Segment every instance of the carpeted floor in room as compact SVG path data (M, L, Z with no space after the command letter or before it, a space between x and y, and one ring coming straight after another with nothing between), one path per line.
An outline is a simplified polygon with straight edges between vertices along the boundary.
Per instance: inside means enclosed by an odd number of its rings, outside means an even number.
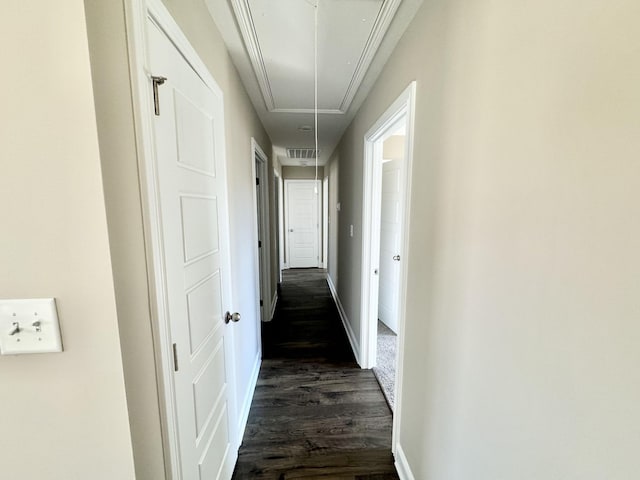
M394 393L396 370L396 359L397 335L382 322L378 321L377 351L376 360L377 365L372 369L380 385L391 410L393 411L395 402Z

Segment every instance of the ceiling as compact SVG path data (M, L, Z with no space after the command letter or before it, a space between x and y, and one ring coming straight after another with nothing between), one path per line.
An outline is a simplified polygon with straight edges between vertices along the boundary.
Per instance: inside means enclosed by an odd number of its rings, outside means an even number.
M282 165L314 165L314 152L302 152L302 158L290 158L287 149L298 151L305 148L314 149L314 4L318 5L318 146L320 151L318 163L324 165L370 89L400 37L415 14L422 0L205 0L212 16L221 32L251 100L272 141L276 155Z

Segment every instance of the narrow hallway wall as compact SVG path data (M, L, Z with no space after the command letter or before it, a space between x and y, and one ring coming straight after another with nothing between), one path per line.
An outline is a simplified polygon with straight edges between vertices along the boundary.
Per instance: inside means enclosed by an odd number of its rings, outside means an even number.
M418 81L411 220L404 362L398 459L418 479L531 480L544 478L632 480L640 469L637 449L640 444L640 349L640 298L637 281L640 275L640 134L640 91L639 4L636 0L539 2L437 0L424 3L335 152L339 159L339 294L353 328L359 334L359 309L363 135L412 80ZM345 234L353 223L355 237Z

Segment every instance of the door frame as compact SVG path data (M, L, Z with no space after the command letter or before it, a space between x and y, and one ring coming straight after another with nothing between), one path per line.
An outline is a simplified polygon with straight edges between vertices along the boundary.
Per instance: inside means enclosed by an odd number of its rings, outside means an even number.
M285 194L284 203L284 227L286 238L285 242L286 244L285 249L288 268L291 268L290 244L288 235L286 235L289 230L289 198L287 186L291 184L300 183L307 183L314 184L317 190L316 199L317 231L317 244L318 246L316 268L320 267L320 263L322 231L320 227L320 220L321 206L319 190L322 184L321 181L312 179L284 179L284 190Z
M254 235L254 262L256 270L259 273L256 280L256 290L258 294L257 303L259 312L257 316L263 322L271 320L270 316L272 299L270 292L271 280L270 257L270 232L268 192L269 188L268 175L268 157L253 136L251 140L252 168L252 178L260 179L261 186L260 190L261 194L259 199L255 189L253 189L254 221L255 230ZM262 247L258 248L259 234L261 230L263 234ZM261 166L256 167L257 161ZM261 300L264 305L259 305ZM260 201L260 209L257 208Z
M400 263L400 279L398 299L399 307L396 364L395 401L393 428L392 451L396 452L401 414L403 371L403 356L405 331L407 276L409 254L408 235L410 214L411 182L415 113L416 82L414 80L377 120L364 136L363 195L363 230L361 284L361 307L360 364L362 368L371 368L375 365L377 342L378 277L380 241L380 224L382 161L382 152L378 151L379 141L402 117L406 117L405 159L404 179L404 211L402 215L401 253L403 259Z
M322 181L322 219L320 223L322 226L322 260L321 267L328 270L328 229L329 206L328 202L329 192L329 177L327 174Z
M125 0L125 6L130 74L132 90L137 152L149 294L149 304L155 356L155 364L166 477L176 480L181 479L178 429L173 378L173 354L168 315L168 297L166 287L166 272L162 252L163 239L160 218L159 192L153 123L153 95L147 43L147 18L151 18L167 36L202 80L222 101L224 112L224 94L208 69L166 8L160 0ZM229 248L228 188L226 166L224 160L218 173L223 179L221 193L227 206L220 211L219 219L224 227L220 235L221 244ZM239 432L234 427L237 423L237 412L230 410L229 438L235 463L239 445ZM236 378L234 361L229 367L228 390L231 396L229 402L235 404ZM235 311L230 278L223 287L230 312ZM231 273L229 255L226 255L224 268ZM224 125L221 150L226 159ZM234 344L232 331L230 345Z
M274 193L277 192L275 204L275 208L277 212L277 220L278 238L277 245L278 267L278 283L282 283L282 272L286 267L284 251L284 197L284 187L281 175L276 168L273 169L274 181Z

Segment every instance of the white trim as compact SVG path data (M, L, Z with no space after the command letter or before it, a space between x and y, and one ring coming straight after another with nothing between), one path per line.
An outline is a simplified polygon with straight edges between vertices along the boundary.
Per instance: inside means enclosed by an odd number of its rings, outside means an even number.
M384 0L361 56L351 81L340 106L339 110L346 112L349 108L362 82L366 73L369 68L399 6L402 0Z
M371 317L377 309L379 286L378 268L379 244L380 190L373 185L380 185L381 179L381 169L379 163L372 161L375 155L374 148L374 142L368 141L365 136L364 154L365 158L363 169L363 204L362 237L361 306L361 335L360 339L363 354L362 361L363 368L371 368L375 366L376 350L377 345L373 340L374 336L371 325ZM373 233L377 231L377 236Z
M231 0L231 4L239 27L240 33L242 37L260 88L267 110L272 111L275 107L274 99L263 58L261 53L258 39L251 16L250 7L247 0Z
M328 235L329 225L328 221L329 213L329 177L328 175L323 178L322 183L322 257L322 268L328 268Z
M405 203L403 217L404 234L402 248L405 260L401 269L398 302L400 306L398 324L398 347L396 353L396 370L394 418L392 436L392 451L400 447L400 429L402 414L402 399L404 380L404 353L405 344L407 291L408 281L408 260L410 259L409 240L411 209L412 184L414 151L415 115L416 90L417 86L414 80L402 95L408 95L407 102L407 110L405 148L406 155L405 188Z
M298 109L284 108L277 108L264 59L262 55L258 37L252 17L249 0L231 0L232 7L251 65L256 77L267 111L274 113L313 113L314 110L305 108ZM372 27L371 31L360 56L357 60L357 64L342 100L338 108L318 110L322 114L346 114L367 72L402 0L384 0Z
M398 443L395 455L395 466L400 480L415 480L415 476L414 476L407 459L401 446Z
M354 333L340 299L334 284L329 274L327 274L326 278L331 293L338 310L341 319L350 344L356 360L359 365L362 366L360 359L360 350L355 333Z
M262 321L268 321L266 303L270 295L271 279L270 256L269 204L267 193L269 188L268 181L268 158L253 136L251 140L252 166L252 179L260 178L260 186L261 198L257 199L255 180L251 181L253 185L252 194L254 209L253 213L254 221L254 266L257 272L256 285L258 297L257 302L257 316ZM262 230L262 247L258 249L259 234ZM261 218L258 218L258 200L261 205ZM261 162L260 173L256 167L256 161ZM258 333L261 328L258 324ZM262 299L263 305L259 306Z
M242 439L245 432L252 402L257 384L257 382L262 361L262 352L258 351L249 381L247 392L242 404L242 407L238 416L239 420L237 426L237 438Z
M404 210L402 214L402 228L400 275L398 301L398 345L396 356L395 408L393 425L392 450L395 454L399 438L403 385L403 355L405 339L406 296L408 278L407 274L410 257L409 246L410 213L411 181L413 158L413 142L414 136L416 83L414 80L381 116L367 132L364 137L363 194L363 223L361 306L361 315L360 322L361 330L360 343L362 350L361 367L370 369L375 365L377 342L377 318L378 290L378 276L375 272L378 268L379 257L380 201L381 161L374 161L382 158L381 152L375 150L380 147L378 140L396 123L404 117L406 124L404 184Z
M298 113L311 114L315 113L315 109L307 108L298 108L300 109L292 108L276 108L268 110L271 113ZM333 115L342 115L347 112L339 109L318 109L318 114Z
M147 41L147 18L151 19L165 34L181 53L185 59L212 92L221 99L224 108L224 97L222 91L195 50L160 0L125 0L125 14L134 118L136 133L135 139L138 159L149 293L152 330L155 349L156 379L158 386L165 471L168 477L177 480L181 479L178 435L173 374L172 346L167 309L166 272L162 254L163 246L157 176L153 118L152 94ZM237 417L235 393L235 363L228 366L230 372L229 385L230 404L234 411L228 412L233 423ZM230 434L231 447L236 457L240 441L233 430ZM233 300L230 284L225 284L225 300L233 307ZM226 227L221 235L220 242L229 247L229 232ZM229 226L228 210L222 208L220 221ZM228 207L227 181L224 180L221 193ZM223 124L221 152L225 159L225 137ZM226 179L226 162L222 163L220 175ZM230 263L227 255L223 262ZM225 266L230 272L230 266Z
M271 301L271 305L269 321L273 320L273 319L277 305L278 299L278 294L277 289Z
M278 211L278 219L279 239L278 246L279 282L282 283L282 270L288 268L285 259L285 238L284 215L284 186L282 178L279 172L274 168L274 175L277 179L278 183L277 187L278 191L278 201L276 207Z

